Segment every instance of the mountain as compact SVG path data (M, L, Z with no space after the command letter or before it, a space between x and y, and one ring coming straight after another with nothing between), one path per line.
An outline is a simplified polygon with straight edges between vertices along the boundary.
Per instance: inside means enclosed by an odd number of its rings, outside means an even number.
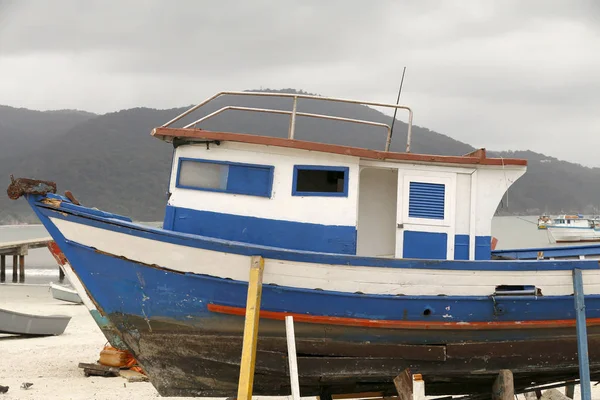
M0 159L15 154L25 155L44 148L47 143L59 137L72 128L96 116L95 114L76 110L43 111L35 111L22 108L16 108L0 105L0 147Z
M10 175L57 181L60 193L70 189L82 203L142 220L162 220L173 147L150 136L151 129L175 117L188 107L168 110L137 108L98 116L76 112L67 112L73 122L78 116L82 121L60 127L49 125L54 130L48 132L38 125L37 131L30 124L28 130L38 132L22 142L11 154L0 157L0 176L5 177L5 186ZM592 210L596 201L600 202L600 170L562 161L529 151L518 152L488 153L492 156L527 158L530 162L529 172L513 186L498 211L505 214ZM378 149L383 149L387 132L380 127L353 124L335 121L324 121L299 115L295 135L296 139L313 140ZM204 129L252 133L270 136L287 137L290 116L265 114L229 110L200 124ZM366 106L301 99L298 103L298 111L390 123L391 117ZM451 155L461 155L473 151L473 147L442 134L413 125L412 152ZM215 100L176 125L181 126L227 105L291 110L291 98L230 96ZM7 196L0 196L0 222L36 220L24 201L9 201ZM396 120L392 145L392 151L404 151L407 125ZM295 92L290 89L281 92ZM397 114L402 118L402 111Z

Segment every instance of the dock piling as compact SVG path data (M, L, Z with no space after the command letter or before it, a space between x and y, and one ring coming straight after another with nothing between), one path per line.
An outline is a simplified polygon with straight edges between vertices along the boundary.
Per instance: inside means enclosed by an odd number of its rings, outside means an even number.
M46 245L51 241L51 237L43 237L41 238L31 239L9 242L0 242L0 282L3 283L6 281L6 256L13 256L13 267L12 282L15 283L19 282L24 284L25 280L25 257L28 253L29 249L35 249L48 246Z
M252 256L251 262L246 309L244 329L242 355L240 365L240 371L237 400L251 400L252 396L257 344L262 287L262 283L264 266L264 259L260 256Z
M20 256L19 254L19 281L20 283L24 283L25 279L25 257L22 253Z
M18 273L18 269L17 264L18 266L18 255L13 255L13 269L12 278L12 282L15 283L17 282Z

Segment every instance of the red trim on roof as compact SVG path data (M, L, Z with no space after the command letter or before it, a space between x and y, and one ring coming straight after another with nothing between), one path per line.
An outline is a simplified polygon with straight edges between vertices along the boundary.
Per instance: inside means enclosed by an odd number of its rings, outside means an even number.
M168 138L181 138L215 140L274 146L352 156L368 159L409 161L420 162L430 162L457 164L468 164L518 166L527 166L527 160L519 159L486 158L485 151L477 151L464 156L451 156L429 155L410 153L398 153L372 150L354 147L312 142L239 133L217 132L188 128L168 128L160 127L153 130L152 135L164 140Z
M542 329L575 327L576 321L572 319L565 320L515 321L462 322L418 321L390 320L376 320L360 318L321 316L293 313L260 310L260 318L278 320L285 320L285 316L293 316L295 322L331 325L363 327L395 329L407 329L446 330L477 330L520 329ZM207 309L212 312L240 316L245 316L246 308L212 304L208 304ZM600 325L600 318L587 318L587 326Z

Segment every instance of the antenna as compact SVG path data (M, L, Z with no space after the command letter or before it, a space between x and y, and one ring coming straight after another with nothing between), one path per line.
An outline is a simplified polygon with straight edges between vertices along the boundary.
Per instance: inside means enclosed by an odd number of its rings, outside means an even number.
M399 103L401 93L403 85L403 83L405 75L406 67L404 67L403 70L401 81L398 94L397 99L396 105L400 104ZM396 115L398 110L399 109L395 108L392 122L390 130L390 141L393 134L394 124L396 119Z

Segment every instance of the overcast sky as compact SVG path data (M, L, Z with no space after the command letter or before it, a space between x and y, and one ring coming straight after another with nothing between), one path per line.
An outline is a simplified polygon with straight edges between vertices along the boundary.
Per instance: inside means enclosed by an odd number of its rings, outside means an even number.
M172 1L46 1L0 0L0 104L43 110L73 108L101 113L139 106L167 108L196 103L219 91L264 88L296 88L325 95L395 103L402 67L408 67L401 102L414 107L415 123L476 146L491 149L529 149L590 166L600 166L598 151L600 147L600 0L489 1L368 0Z

